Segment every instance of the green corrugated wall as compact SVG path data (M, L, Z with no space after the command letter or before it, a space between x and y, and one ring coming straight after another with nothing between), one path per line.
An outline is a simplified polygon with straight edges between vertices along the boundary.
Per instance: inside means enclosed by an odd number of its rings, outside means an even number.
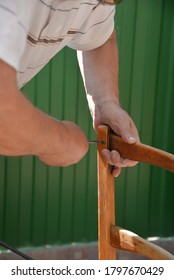
M135 121L140 133L141 141L148 144L174 153L174 112L173 108L174 104L174 2L171 0L140 0L138 1L124 1L124 4L119 9L116 23L120 52L120 92L122 103L129 112ZM169 236L174 235L174 175L159 169L142 164L137 168L126 171L126 174L120 178L120 183L117 196L118 204L118 221L125 226L136 231L145 236L159 235L162 236Z
M0 239L8 242L16 246L41 246L47 244L65 244L75 242L87 242L97 240L97 196L96 147L91 146L89 152L81 162L74 166L66 168L47 167L35 157L10 158L0 157ZM117 8L116 26L120 57L120 96L122 105L131 115L139 130L142 142L174 153L174 33L174 2L170 0L126 0ZM174 236L174 175L156 167L151 167L145 164L140 164L136 167L124 170L121 175L116 181L117 224L134 231L143 236ZM79 124L89 138L95 137L86 101L82 82L77 64L75 52L67 48L53 59L22 91L41 109L57 118L71 120Z

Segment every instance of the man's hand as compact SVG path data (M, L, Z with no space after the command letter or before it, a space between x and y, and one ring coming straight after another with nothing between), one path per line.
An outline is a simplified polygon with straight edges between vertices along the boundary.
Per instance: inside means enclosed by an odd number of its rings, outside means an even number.
M13 156L28 155L34 155L39 157L44 162L49 165L60 166L66 166L78 162L86 153L88 149L88 143L86 137L80 128L73 123L66 121L59 121L52 118L43 112L34 107L28 99L18 91L16 83L16 74L15 70L4 62L0 60L0 140L0 154L3 155Z
M39 154L39 157L42 161L48 165L53 166L61 166L65 167L69 165L74 164L81 160L88 150L88 143L86 137L81 129L75 124L69 121L61 121L63 122L59 122L59 129L58 133L60 134L60 141L56 142L52 141L55 146L49 147L47 147L47 149L44 154Z
M92 114L93 118L93 125L95 130L97 131L98 126L102 124L106 124L107 125L118 135L122 137L125 142L132 144L136 142L139 142L139 138L138 133L136 127L134 123L128 114L117 104L113 102L109 102L102 105L99 105L95 106L95 109ZM102 153L104 158L105 158L108 163L114 166L113 171L113 176L117 177L120 173L122 167L130 167L134 166L138 163L127 159L123 159L118 152L114 150L112 151L106 150L108 149L103 149Z

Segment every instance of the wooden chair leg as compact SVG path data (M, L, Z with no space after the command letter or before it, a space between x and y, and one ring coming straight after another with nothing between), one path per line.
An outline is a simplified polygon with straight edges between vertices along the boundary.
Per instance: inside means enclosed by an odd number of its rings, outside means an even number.
M111 166L104 161L101 154L102 149L108 148L108 136L109 130L107 126L100 126L98 130L98 139L104 140L104 144L98 144L98 240L99 260L112 260L116 259L116 249L111 246L110 239L110 229L111 225L115 224L115 206L114 183L114 178L111 174Z

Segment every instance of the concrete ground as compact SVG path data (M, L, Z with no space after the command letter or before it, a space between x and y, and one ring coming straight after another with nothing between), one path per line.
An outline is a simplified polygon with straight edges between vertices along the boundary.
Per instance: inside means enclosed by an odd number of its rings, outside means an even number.
M98 256L98 252L97 243L93 242L95 243L79 244L74 244L67 246L46 246L45 248L25 249L20 250L24 252L36 260L97 260ZM160 246L168 251L174 255L174 238L163 238L165 239L160 239L152 242ZM143 257L136 254L125 252L126 251L117 250L117 259L122 260L136 260L147 259ZM19 256L11 252L6 252L0 251L0 260L13 260L22 259Z

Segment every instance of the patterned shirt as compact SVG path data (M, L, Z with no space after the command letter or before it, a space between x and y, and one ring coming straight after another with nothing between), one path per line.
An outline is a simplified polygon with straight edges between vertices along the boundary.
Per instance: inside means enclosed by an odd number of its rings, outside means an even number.
M49 61L55 55L65 46L84 51L96 48L103 44L109 37L113 31L114 27L114 20L115 8L111 5L102 5L96 0L9 0L0 0L0 59L1 59L16 69L17 73L17 81L19 88L21 87L40 71Z

